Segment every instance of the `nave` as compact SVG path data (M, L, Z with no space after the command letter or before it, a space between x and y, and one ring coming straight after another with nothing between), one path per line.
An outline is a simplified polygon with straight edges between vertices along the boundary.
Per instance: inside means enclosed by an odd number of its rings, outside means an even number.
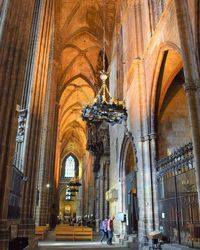
M140 250L148 246L153 233L159 243L164 242L163 248L170 244L169 250L176 244L175 248L200 247L200 0L0 0L0 250L17 250L10 247L22 239L26 248L31 249L37 247L41 249L55 248L45 237L46 231L55 232L58 225L72 226L57 231L54 239L48 239L56 243L72 240L75 248L80 248L75 243L85 239L80 243L85 243L100 230L103 221L107 218L115 218L109 231L115 245L119 240L126 241L134 236ZM92 248L122 248L122 246L92 245L89 241L88 246ZM68 245L59 248L73 247Z

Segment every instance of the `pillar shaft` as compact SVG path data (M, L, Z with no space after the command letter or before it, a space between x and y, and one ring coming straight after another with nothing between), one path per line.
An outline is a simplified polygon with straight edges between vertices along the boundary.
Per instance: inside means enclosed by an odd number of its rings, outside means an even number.
M99 217L101 220L104 216L104 202L105 198L104 183L104 177L102 173L102 171L99 171L101 172L100 178L100 182L99 186L100 185L99 200ZM102 166L101 165L101 170L102 170Z
M198 91L200 79L199 81L199 72L198 65L196 59L194 43L192 32L191 21L189 17L187 2L186 0L174 0L177 18L177 22L178 26L180 41L182 52L183 61L183 65L185 80L185 89L188 102L189 114L190 122L191 126L192 138L194 154L194 158L196 170L196 176L197 188L199 204L200 204L200 116L199 97Z
M104 179L105 186L104 187L104 195L109 189L109 169L110 165L109 161L110 160L106 161L106 163L104 171L105 178ZM105 200L104 206L104 216L108 216L109 214L109 202ZM105 195L104 198L105 199Z
M157 184L156 169L156 141L157 135L153 133L151 134L149 134L149 138L150 156L151 165L152 179L152 186L153 198L152 196L153 208L154 226L154 230L158 230L159 224L158 204L158 188Z
M29 35L30 35L34 5L34 1L28 1L24 0L20 1L14 0L9 2L5 19L3 33L1 38L0 55L1 59L0 70L0 120L4 122L4 126L0 126L0 135L1 139L0 150L1 154L0 161L0 170L2 174L0 176L0 217L3 218L7 217L7 200L9 195L11 170L14 151L17 126L17 119L16 104L20 104L25 75L26 62L28 55Z
M30 100L26 100L28 95L25 91L22 99L23 103L27 103L29 115L27 120L28 125L23 158L24 164L24 175L28 177L28 181L24 185L22 192L21 204L21 218L19 228L18 236L24 236L28 237L29 245L32 248L35 244L35 237L34 233L35 229L35 212L37 204L37 189L40 195L42 190L45 197L46 204L45 214L46 216L44 220L46 223L49 219L50 209L50 194L53 191L47 190L46 185L43 185L40 191L37 186L39 173L45 180L49 178L49 174L44 171L42 175L39 171L41 164L44 169L45 167L45 157L44 150L46 146L47 129L49 97L49 90L47 85L48 79L49 60L52 23L52 18L53 0L49 1L34 0L37 5L37 10L33 20L33 33L36 37L36 51L29 57L28 67L30 63L32 70L27 69L27 73L31 72L32 76L30 81L31 87L31 93ZM35 46L31 42L30 46ZM46 114L44 114L46 110Z
M10 190L12 171L12 165L14 153L17 128L17 120L18 114L16 111L16 104L20 105L25 78L26 64L28 57L28 53L33 14L35 1L30 1L24 0L20 1L16 0L2 2L3 6L1 6L3 10L3 18L1 23L0 52L1 63L0 64L0 119L4 125L0 127L0 136L1 140L0 145L0 217L0 250L8 249L8 228L7 223L8 201Z
M96 199L95 207L95 211L96 227L96 231L99 232L99 228L100 214L100 179L98 175L95 179L96 183L96 195L95 199Z
M23 191L22 210L22 218L33 218L35 214L36 188L41 176L43 183L45 173L43 168L43 174L39 171L41 164L44 169L44 152L43 150L45 146L45 136L47 136L46 131L46 121L47 117L44 115L45 111L45 106L46 96L47 89L48 71L49 62L50 44L51 39L52 17L53 0L49 1L44 1L42 7L41 20L38 41L38 48L36 57L35 66L34 82L32 92L32 97L30 109L31 114L29 124L28 136L25 155L26 155L25 162L25 175L28 176L29 180L25 186ZM43 185L40 188L40 195L41 191L47 186Z

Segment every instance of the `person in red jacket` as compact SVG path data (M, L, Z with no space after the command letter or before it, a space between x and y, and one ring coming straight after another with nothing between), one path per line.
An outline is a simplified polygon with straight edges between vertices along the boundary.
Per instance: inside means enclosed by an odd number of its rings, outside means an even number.
M107 226L108 236L107 244L110 245L112 245L113 231L114 233L113 220L115 219L114 215L112 218L108 220Z

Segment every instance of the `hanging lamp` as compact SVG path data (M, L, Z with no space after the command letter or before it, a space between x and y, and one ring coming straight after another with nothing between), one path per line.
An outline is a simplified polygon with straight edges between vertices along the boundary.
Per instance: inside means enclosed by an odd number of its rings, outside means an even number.
M71 178L69 182L67 182L67 185L70 186L74 187L77 186L75 187L81 186L81 184L78 180L78 178Z
M82 118L83 120L88 122L89 123L97 123L105 121L112 125L119 124L123 123L122 122L122 121L127 120L127 112L124 101L117 101L119 100L113 98L110 93L106 84L106 81L108 77L108 75L105 70L105 0L103 3L103 68L100 75L100 79L102 83L102 85L93 102L93 104L83 104L82 111Z

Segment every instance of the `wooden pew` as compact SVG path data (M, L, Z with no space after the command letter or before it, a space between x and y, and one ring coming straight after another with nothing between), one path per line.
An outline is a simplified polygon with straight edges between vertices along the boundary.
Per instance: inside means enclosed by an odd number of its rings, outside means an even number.
M35 235L38 240L44 240L45 237L48 229L47 230L47 226L36 226L35 229Z
M80 226L74 226L62 225L58 225L55 230L56 240L92 240L92 228Z
M74 240L74 232L72 227L68 225L64 225L60 224L56 226L55 230L56 240Z
M194 244L195 242L200 243L200 224L189 224L187 225L190 233L190 235L188 239L190 242L191 240L192 246L193 248L194 246Z
M93 235L92 228L86 227L80 227L78 228L74 228L74 240L92 240Z
M72 231L66 230L57 230L56 233L56 240L74 240L74 233L72 229Z

